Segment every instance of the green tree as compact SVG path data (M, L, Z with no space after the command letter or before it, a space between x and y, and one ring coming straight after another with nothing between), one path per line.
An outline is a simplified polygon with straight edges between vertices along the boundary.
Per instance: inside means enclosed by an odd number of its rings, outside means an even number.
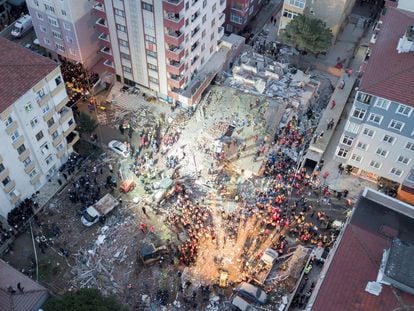
M97 122L91 117L87 114L83 112L81 112L78 119L77 126L78 130L82 133L92 133L93 131L97 126Z
M299 50L318 55L319 54L327 51L331 45L333 36L331 29L326 26L326 23L321 20L303 15L299 15L292 20L287 25L285 29L281 34L281 37L284 42L292 45Z
M127 307L122 305L113 297L104 297L98 289L80 289L73 292L69 292L65 293L62 297L58 298L52 298L47 301L43 308L46 311L128 311Z

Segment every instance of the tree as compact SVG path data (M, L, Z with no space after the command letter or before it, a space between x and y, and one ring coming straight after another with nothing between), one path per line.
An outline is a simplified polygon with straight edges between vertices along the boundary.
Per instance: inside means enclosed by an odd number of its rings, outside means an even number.
M298 15L287 25L281 36L283 41L294 46L299 50L315 54L317 55L327 51L331 45L333 36L331 31L322 20L317 19L303 15Z
M80 289L73 292L68 292L64 294L61 298L52 298L47 301L43 309L46 311L128 311L127 307L122 305L113 297L104 297L98 289Z
M79 116L78 123L78 130L83 133L92 133L93 131L97 126L97 122L91 117L87 114L83 112L81 112Z

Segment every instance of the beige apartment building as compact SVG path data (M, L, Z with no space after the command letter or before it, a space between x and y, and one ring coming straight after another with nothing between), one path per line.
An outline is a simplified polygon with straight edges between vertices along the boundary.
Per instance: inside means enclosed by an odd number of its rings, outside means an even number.
M69 101L65 88L59 65L53 61L0 37L0 76L4 77L0 81L0 139L2 146L0 150L0 215L6 218L8 212L15 207L18 202L30 196L40 188L56 171L67 159L73 150L73 146L79 139L79 134L74 130L76 126L72 110L65 105Z
M281 17L279 23L278 33L286 28L287 24L295 17L300 14L304 14L310 16L323 20L332 31L334 38L338 35L346 18L351 12L356 0L284 0Z

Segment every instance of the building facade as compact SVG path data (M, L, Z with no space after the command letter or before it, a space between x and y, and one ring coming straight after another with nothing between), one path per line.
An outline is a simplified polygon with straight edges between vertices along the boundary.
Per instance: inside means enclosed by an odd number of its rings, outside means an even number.
M34 28L40 45L49 50L69 60L82 63L87 68L91 67L99 60L98 49L98 36L95 27L95 17L91 14L94 2L86 0L26 0L27 4L33 23Z
M129 85L138 84L155 91L160 98L168 102L176 101L188 106L195 102L193 97L184 94L198 73L215 53L218 49L219 42L224 34L223 24L225 20L225 0L147 0L143 1L127 0L98 0L95 5L96 27L99 33L100 51L105 60L104 64L115 71L118 80Z
M414 152L414 44L408 45L408 51L404 42L412 42L410 30L414 23L414 13L397 8L389 7L385 16L381 18L371 41L372 45L369 50L368 61L363 72L362 79L343 133L336 150L336 156L345 163L353 167L354 172L374 180L381 177L401 184L408 177L413 166Z
M334 38L338 35L346 18L351 12L356 0L334 0L336 1L328 0L284 0L282 10L282 14L279 22L278 33L279 33L285 29L288 23L295 17L300 14L311 16L315 18L323 20L332 31Z
M244 30L248 23L258 12L262 8L266 1L267 0L227 0L227 3L225 13L226 14L225 29L228 32L236 33L240 33Z
M0 196L0 215L6 217L8 212L21 200L34 194L66 160L73 150L73 146L79 139L79 134L74 130L76 126L71 108L66 107L68 98L60 70L59 65L47 58L38 55L5 39L0 38L0 74L10 78L0 80L0 91L2 99L0 106L0 139L2 146L0 153L0 181L1 185Z

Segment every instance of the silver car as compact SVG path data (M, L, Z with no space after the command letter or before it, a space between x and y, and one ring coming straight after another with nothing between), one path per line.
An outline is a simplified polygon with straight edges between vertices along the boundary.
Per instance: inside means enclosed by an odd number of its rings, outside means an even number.
M246 282L242 282L236 290L239 296L240 296L250 301L255 303L264 304L266 303L268 298L266 293L261 289L258 287Z
M121 142L116 140L113 140L108 143L108 147L113 151L118 154L126 158L128 157L130 153L129 152L126 145L125 144Z

